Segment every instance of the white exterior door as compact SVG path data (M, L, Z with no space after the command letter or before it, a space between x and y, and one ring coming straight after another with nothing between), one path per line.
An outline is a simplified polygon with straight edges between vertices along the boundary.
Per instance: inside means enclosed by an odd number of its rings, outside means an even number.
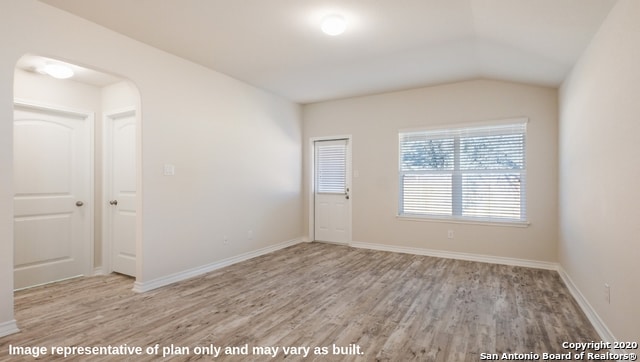
M120 273L132 276L136 276L136 146L136 117L134 109L107 115L106 120L106 147L105 151L107 156L106 171L108 190L106 199L108 203L106 233L110 246L111 270Z
M349 146L347 139L314 141L314 178L314 194L315 214L314 218L315 232L315 240L339 243L349 243L351 238L350 185L350 163Z
M91 123L94 116L16 103L14 113L14 251L14 285L16 289L42 284L90 273L92 241L91 234L92 203L91 190Z

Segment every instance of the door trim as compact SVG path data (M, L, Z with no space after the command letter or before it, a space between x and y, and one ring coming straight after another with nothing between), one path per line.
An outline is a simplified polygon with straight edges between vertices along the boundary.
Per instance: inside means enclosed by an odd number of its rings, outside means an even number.
M94 231L95 215L94 211L95 203L95 130L95 113L91 111L49 104L32 100L19 98L14 98L13 104L15 109L40 112L57 115L62 115L73 118L86 121L86 132L85 136L87 140L89 150L88 174L84 185L87 192L87 199L85 202L87 209L87 226L83 233L85 241L83 252L84 265L83 268L83 275L91 277L94 273L94 254L95 242ZM13 264L12 269L15 265L14 259ZM12 242L15 243L15 236Z
M111 161L112 151L110 147L112 134L111 133L113 121L123 117L136 116L136 132L138 129L137 109L133 106L123 108L105 112L103 116L103 139L102 156L103 160L102 171L103 184L102 191L102 273L107 274L113 272L112 255L113 248L111 207L108 202L112 188L112 168L110 167ZM136 265L140 262L139 255L140 254L136 253ZM136 134L136 143L138 139L138 131ZM139 225L136 221L136 231ZM136 160L138 160L137 154L135 154ZM137 238L136 236L136 250L137 248ZM137 179L136 186L139 186ZM135 169L138 170L138 165Z
M352 223L352 204L353 198L352 175L352 162L353 158L352 153L352 135L348 134L344 135L329 136L317 137L310 137L307 159L310 166L309 172L310 176L308 183L309 190L308 195L308 203L309 207L308 212L308 241L315 241L315 156L315 141L347 140L347 156L348 154L347 167L346 182L350 190L350 202L348 203L347 222L349 226L348 239L347 245L351 243L353 239L352 234L353 230Z

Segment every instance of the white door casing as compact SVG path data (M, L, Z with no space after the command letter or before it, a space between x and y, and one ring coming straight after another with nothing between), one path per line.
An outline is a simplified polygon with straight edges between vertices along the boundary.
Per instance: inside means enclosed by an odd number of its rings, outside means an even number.
M106 218L104 231L105 253L110 259L105 263L110 265L109 272L113 271L132 276L136 276L136 129L136 115L134 107L105 114L105 147L104 151L105 159L105 214Z
M14 288L19 289L78 276L91 274L93 245L93 186L92 146L93 114L89 112L80 112L59 107L42 106L31 102L15 101L14 109Z
M314 240L346 244L351 241L351 202L350 198L351 172L350 142L348 138L334 138L330 139L314 140L313 145L314 155L313 159L314 169L313 176L314 230Z

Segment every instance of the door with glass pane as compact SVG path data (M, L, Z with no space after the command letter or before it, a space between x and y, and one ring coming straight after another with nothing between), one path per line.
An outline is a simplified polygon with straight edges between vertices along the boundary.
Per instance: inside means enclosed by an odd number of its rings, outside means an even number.
M314 141L314 168L315 240L339 243L349 243L351 230L350 211L350 160L348 139L339 139L335 140Z

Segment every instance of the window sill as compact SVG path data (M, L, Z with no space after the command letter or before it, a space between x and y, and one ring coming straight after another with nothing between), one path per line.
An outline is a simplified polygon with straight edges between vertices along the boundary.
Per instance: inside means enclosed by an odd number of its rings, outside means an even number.
M396 215L397 219L402 221L427 222L445 223L458 224L465 224L489 226L515 227L520 228L525 228L530 226L530 221L506 221L484 220L477 220L471 219L438 217L424 216L424 217L413 215Z

